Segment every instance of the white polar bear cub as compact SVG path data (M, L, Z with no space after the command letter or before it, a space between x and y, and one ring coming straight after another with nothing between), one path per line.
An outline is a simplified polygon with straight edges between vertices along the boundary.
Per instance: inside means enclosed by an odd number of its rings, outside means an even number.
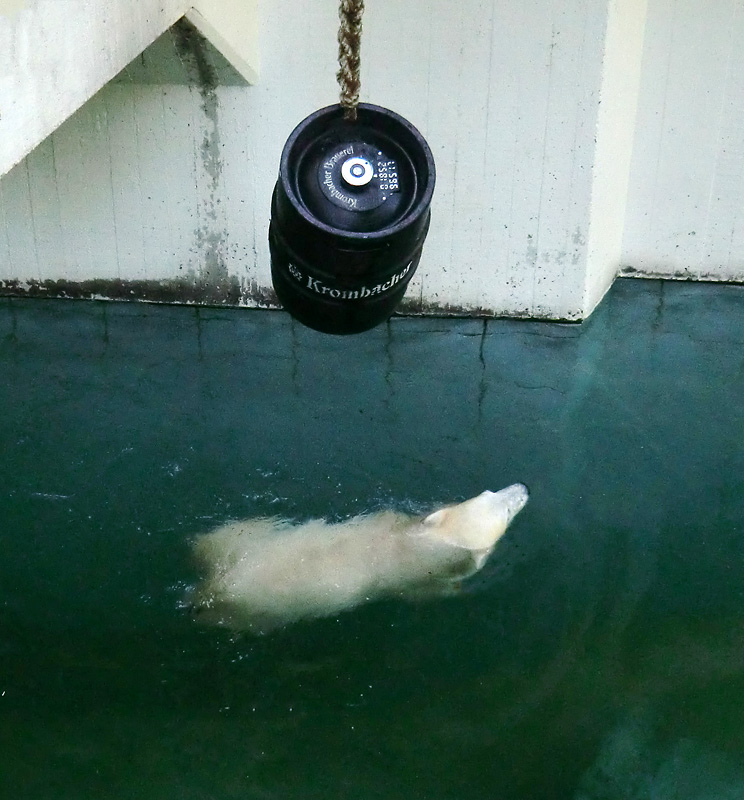
M408 597L453 593L459 581L479 571L514 517L527 504L528 490L520 483L495 492L487 491L463 503L445 507L422 518L390 511L358 516L333 525L316 519L297 526L275 518L264 518L228 523L197 539L193 548L207 575L193 597L193 608L202 621L260 634L300 619L331 616L362 603L384 597Z

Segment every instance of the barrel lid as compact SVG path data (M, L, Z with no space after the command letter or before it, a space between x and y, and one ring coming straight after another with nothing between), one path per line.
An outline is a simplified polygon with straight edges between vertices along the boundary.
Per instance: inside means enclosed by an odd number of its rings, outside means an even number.
M345 120L340 105L329 106L314 113L301 122L290 135L282 153L279 178L287 198L298 214L314 227L351 239L387 237L416 223L419 217L428 212L435 181L434 160L427 143L413 125L392 111L369 104L359 104L356 122Z

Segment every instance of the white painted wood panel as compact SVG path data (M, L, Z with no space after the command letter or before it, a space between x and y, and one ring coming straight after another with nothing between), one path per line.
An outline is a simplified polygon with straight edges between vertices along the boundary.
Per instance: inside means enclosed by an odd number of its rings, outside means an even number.
M623 251L623 265L635 274L718 280L744 280L744 274L744 48L744 4L739 0L710 0L704 4L693 0L649 0L642 78Z
M609 15L603 65L603 77L599 92L599 109L593 167L587 261L592 267L586 271L586 307L593 308L605 293L621 266L622 248L636 116L647 8L647 0L612 0L609 5Z
M119 71L183 14L182 0L164 0L158 3L90 0L35 0L24 5L12 18L0 15L0 175L46 137Z
M68 238L63 235L62 217L59 202L48 205L49 198L56 198L59 190L57 180L53 139L49 137L37 148L36 159L25 161L25 169L28 179L29 203L31 225L30 228L33 234L33 257L29 259L29 265L34 264L33 273L35 278L39 278L50 269L54 269L67 264L66 252L60 249L60 245L66 246ZM24 226L16 225L16 230L20 230Z
M4 226L0 238L5 244L8 262L0 261L0 269L5 275L5 280L40 280L41 274L35 232L37 223L34 218L40 209L34 209L31 200L31 183L30 174L34 169L23 162L14 170L13 181L0 181L0 202L4 219ZM43 208L40 213L46 213Z
M583 294L591 173L607 10L604 4L533 0L521 3L467 2L432 2L418 4L423 21L420 38L427 46L413 42L414 52L428 67L410 74L406 66L407 42L399 42L397 61L372 62L374 84L369 92L376 102L399 109L424 130L437 162L438 185L424 265L417 282L423 301L440 305L540 316L580 317L584 314ZM367 34L372 41L390 31L414 31L412 4L388 4L373 18Z
M438 181L432 208L432 226L410 294L433 308L573 319L584 317L612 280L612 255L596 245L608 232L590 229L590 205L599 180L610 193L618 176L595 170L600 98L605 75L609 7L606 0L526 0L520 2L425 0L377 0L365 10L362 99L392 108L410 119L428 139L437 163ZM270 198L284 141L297 123L316 108L335 102L337 3L262 0L258 12L262 73L257 85L222 80L215 88L203 83L194 64L185 63L192 83L160 84L135 70L106 86L0 182L3 208L0 218L0 276L77 281L104 279L167 281L190 275L213 285L238 282L245 302L271 285L267 239ZM120 19L120 37L147 26L141 2L131 20ZM586 290L588 272L599 270L601 287L590 297ZM622 219L608 225L619 242ZM589 258L592 246L605 262L594 265ZM631 62L639 41L623 51ZM29 192L29 174L39 191Z
M185 13L234 63L237 70L249 81L257 80L256 0L79 0L27 0L23 2L0 0L0 176L6 172L53 131L97 91Z

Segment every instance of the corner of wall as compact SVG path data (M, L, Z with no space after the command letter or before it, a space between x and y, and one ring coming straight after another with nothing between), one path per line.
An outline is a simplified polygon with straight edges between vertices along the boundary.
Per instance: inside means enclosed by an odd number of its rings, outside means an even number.
M589 316L613 283L620 267L622 245L642 62L647 0L610 0L609 5L596 134L596 149L593 175L584 294L585 317Z

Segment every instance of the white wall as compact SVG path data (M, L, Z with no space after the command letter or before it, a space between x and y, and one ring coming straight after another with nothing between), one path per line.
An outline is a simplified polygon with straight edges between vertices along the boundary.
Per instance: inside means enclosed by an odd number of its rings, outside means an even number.
M596 148L594 158L587 259L585 309L593 309L612 283L620 265L630 174L630 164L636 130L635 120L641 73L641 64L646 18L646 0L613 0L609 5L609 16L600 93Z
M0 8L0 175L40 142L168 27L184 14L181 0L165 0L161 3L128 2L124 0L74 0L70 2L55 0L29 0Z
M610 284L618 266L644 16L641 0L407 0L368 2L364 22L362 99L393 108L419 126L433 149L439 174L423 261L408 293L429 308L579 320L588 314ZM258 10L261 75L258 84L209 87L120 81L109 84L0 181L0 281L175 280L185 275L203 282L237 287L240 302L255 303L270 282L267 236L270 196L283 143L295 124L316 108L336 101L336 2L262 0ZM128 37L128 22L123 19L119 35ZM592 203L609 212L592 216ZM55 0L31 0L38 9Z
M256 48L256 0L107 0L0 0L0 176L5 173L48 136L65 120L184 14L230 58L239 72L250 82L256 81L258 62Z
M627 274L744 281L744 14L744 4L739 0L649 0L642 78L622 261Z

